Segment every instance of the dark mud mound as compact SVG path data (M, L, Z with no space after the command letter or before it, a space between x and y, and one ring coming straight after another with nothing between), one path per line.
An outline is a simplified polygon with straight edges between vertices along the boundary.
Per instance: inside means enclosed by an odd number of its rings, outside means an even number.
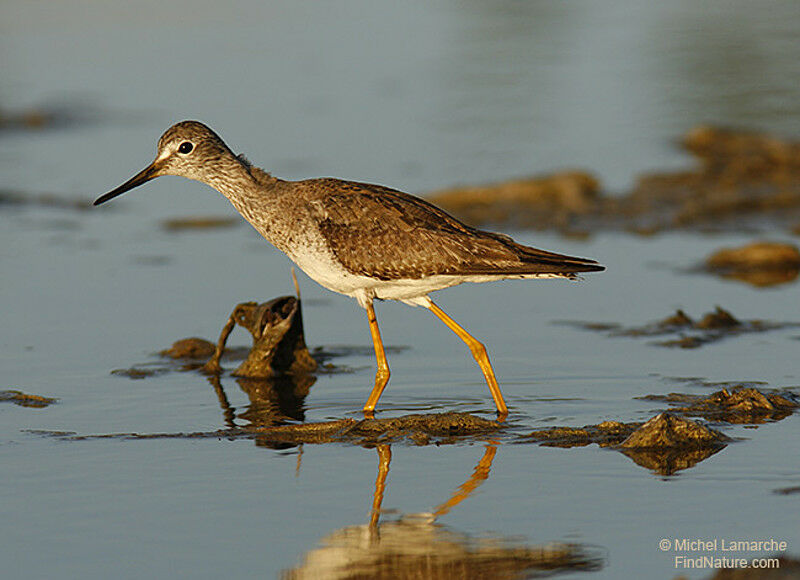
M793 244L761 241L734 248L722 248L706 258L704 264L696 269L714 274L726 279L744 282L757 287L768 287L793 282L800 273L800 250Z
M545 446L569 448L594 444L604 447L619 445L643 423L624 423L616 421L605 421L597 425L588 425L580 428L566 427L555 427L536 430L523 438L538 441Z
M235 326L239 325L248 331L253 338L253 345L245 360L234 372L234 376L253 378L267 378L283 373L295 374L312 372L317 369L317 363L309 352L305 342L300 299L290 296L283 296L261 304L254 302L240 303L235 307L222 331L215 351L203 368L204 372L218 373L222 370L219 364L228 337Z
M741 320L732 315L729 311L717 306L715 311L705 314L700 320L694 320L681 309L664 319L639 326L627 327L614 323L606 323L571 321L559 321L558 323L572 326L585 330L604 332L611 337L621 337L646 338L672 335L676 338L649 343L658 346L689 349L696 348L727 338L744 334L764 332L800 326L800 323L790 322L774 322L755 319L746 321Z
M428 197L431 201L472 224L505 223L543 228L548 227L568 228L577 215L586 215L596 210L600 203L600 185L598 180L587 172L572 171L540 176L536 176L491 184L456 187L431 193Z
M242 222L239 218L226 216L197 216L195 217L172 218L161 221L160 226L165 230L169 232L176 232L219 229L239 226Z
M578 428L570 427L556 427L537 430L519 439L519 442L535 441L542 445L567 448L595 444L620 451L639 465L662 475L670 475L693 466L723 449L732 439L722 432L686 417L700 417L718 424L746 424L750 425L782 420L800 408L797 395L789 390L767 391L744 385L731 386L724 383L725 387L707 396L673 393L666 395L647 395L640 399L664 402L674 405L670 412L661 412L645 423L625 423L610 421ZM695 379L678 379L703 386L715 385Z
M212 356L216 350L216 346L208 340L197 337L188 337L190 338L181 339L173 343L171 347L159 352L160 355L174 359L181 359L206 360Z
M678 471L690 468L724 448L731 439L722 433L694 421L666 413L661 413L645 423L623 423L612 421L576 428L561 427L534 431L520 440L535 440L546 446L567 447L583 446L594 443L602 447L610 447L624 454L637 464L661 475L672 475Z
M92 206L90 199L76 199L66 196L47 193L32 193L0 189L0 211L6 206L11 207L36 207L84 211L89 210Z
M0 392L0 402L7 402L15 404L19 406L31 408L44 408L57 402L57 399L33 394L27 394L17 390L4 390Z
M176 433L119 433L96 435L81 435L73 433L30 432L72 440L105 439L191 439L206 438L229 439L256 439L259 444L270 447L284 447L305 444L319 444L342 443L369 447L385 443L409 443L417 445L456 443L463 440L484 438L498 433L503 427L502 423L485 419L466 413L445 413L441 414L414 414L396 418L355 420L345 419L313 423L304 423L263 427L237 427L206 432Z
M97 121L99 117L98 112L84 105L75 103L62 103L58 104L45 104L38 106L15 110L4 109L0 108L0 132L9 131L36 131L60 129L81 126Z
M111 371L111 375L126 377L133 380L139 380L154 377L167 372L171 369L150 367L137 366L124 369L115 369Z
M668 413L661 413L641 426L620 444L618 449L637 464L658 474L667 476L692 467L723 449L731 439L720 432L691 420Z
M694 421L667 413L661 413L645 423L638 428L619 445L626 449L685 449L721 446L730 441L728 437L718 431L709 428Z
M323 423L280 426L257 430L259 439L267 440L277 443L322 443L345 442L353 444L370 446L374 444L396 442L407 442L419 445L451 443L464 438L471 438L494 434L502 428L502 424L496 421L488 420L466 413L444 413L440 414L413 414L395 418L354 420L345 419Z
M177 340L170 348L157 352L161 357L177 361L181 365L150 363L141 364L130 368L113 370L112 374L138 379L150 377L177 370L201 370L206 374L217 375L222 373L221 360L240 360L242 364L232 373L235 377L268 379L288 374L297 375L312 373L318 369L317 360L311 355L305 343L300 300L292 296L282 296L261 304L254 301L240 303L235 306L222 330L216 345L206 339L193 337ZM227 339L238 324L252 335L253 343L249 349L226 349Z
M559 427L536 430L523 438L539 441L545 446L563 447L584 446L590 444L597 444L602 447L620 447L630 449L657 448L688 448L714 446L730 441L728 437L719 432L692 421L667 413L662 413L643 423L639 422L625 423L614 421L606 421L597 425L590 425L579 428Z
M772 392L763 392L753 387L738 386L730 389L726 388L715 392L708 396L674 393L667 395L649 395L641 398L647 400L664 401L676 406L671 411L690 416L699 416L712 421L722 421L734 424L754 424L782 420L794 412L800 405L797 400L797 396L788 391Z
M774 231L775 227L792 232L800 222L800 144L763 134L704 126L692 130L681 141L682 145L697 161L694 168L685 171L644 174L630 191L617 196L603 192L598 180L588 173L579 171L478 186L455 188L429 194L432 201L469 222L478 225L493 223L541 229L556 229L566 233L587 233L606 230L622 230L645 234L677 229L704 231Z

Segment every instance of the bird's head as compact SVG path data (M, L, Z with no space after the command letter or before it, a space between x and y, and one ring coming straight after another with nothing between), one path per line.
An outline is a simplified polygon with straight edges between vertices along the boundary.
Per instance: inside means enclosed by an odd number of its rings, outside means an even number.
M95 200L94 205L99 205L120 195L159 176L168 175L180 176L208 183L212 180L215 174L225 167L226 163L240 164L236 157L217 134L204 124L196 121L184 121L171 126L159 139L156 158L146 168L118 187Z

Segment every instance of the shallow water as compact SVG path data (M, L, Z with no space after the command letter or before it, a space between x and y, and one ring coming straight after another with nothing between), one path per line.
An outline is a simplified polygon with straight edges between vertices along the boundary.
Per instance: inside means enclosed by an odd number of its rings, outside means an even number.
M4 73L0 104L6 110L67 101L89 106L91 121L60 129L0 133L1 189L89 200L122 182L149 162L162 129L183 118L203 118L256 163L287 179L323 175L374 181L418 193L458 183L486 182L566 167L587 167L611 189L624 189L640 172L689 164L671 141L696 123L715 122L796 135L800 132L798 5L775 1L766 10L744 2L634 6L627 2L554 4L451 2L441 4L348 2L329 7L291 3L191 4L116 9L76 0L49 5L7 1L0 8ZM196 183L170 178L156 181L100 209L82 211L36 206L0 205L0 360L5 388L59 399L44 410L1 404L0 445L6 476L0 491L0 552L8 578L269 577L321 558L320 541L345 528L368 524L379 463L377 450L335 444L273 450L242 439L71 440L50 436L47 430L88 434L205 432L225 428L225 416L212 386L199 374L174 372L136 381L109 371L159 360L153 353L188 335L214 340L235 303L293 293L288 261L248 227L169 233L160 224L166 218L234 214L223 197ZM681 308L696 318L720 304L742 319L799 320L796 282L767 290L682 271L719 247L752 241L752 235L666 234L649 238L610 233L579 240L532 232L508 232L521 242L599 259L609 270L578 283L543 281L456 287L441 294L436 302L487 344L509 406L511 434L524 434L537 427L645 420L664 406L633 397L677 391L707 395L711 388L672 379L696 376L708 381L763 381L773 388L797 385L797 328L740 336L694 350L658 348L641 339L613 338L554 323L567 320L644 324ZM704 576L710 571L675 570L672 553L658 550L660 538L777 538L798 554L795 496L772 493L797 484L800 473L792 444L799 428L796 414L776 424L720 427L739 440L692 468L667 477L653 473L613 450L512 444L513 435L501 436L488 479L435 524L458 537L537 546L551 542L576 543L602 553L599 569L565 574L594 578ZM477 368L461 342L424 310L383 303L376 308L386 344L409 347L389 354L393 377L378 407L384 416L455 409L491 416L492 400ZM300 274L307 341L311 347L358 346L334 361L355 371L320 375L305 402L306 421L358 416L373 381L374 363L365 316L353 301L334 295ZM443 446L394 445L383 504L385 521L436 509L470 478L488 443L470 440ZM237 413L250 403L232 378L221 383ZM250 338L238 329L232 341L247 345Z

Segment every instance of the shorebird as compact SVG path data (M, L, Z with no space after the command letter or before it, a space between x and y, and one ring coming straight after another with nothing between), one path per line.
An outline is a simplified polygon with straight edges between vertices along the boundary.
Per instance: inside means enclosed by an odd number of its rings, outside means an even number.
M330 290L355 298L366 311L377 362L376 380L362 412L370 418L391 375L374 310L373 300L398 300L409 305L426 307L465 342L482 371L501 419L509 414L484 345L440 309L428 296L431 292L464 283L527 278L577 278L578 273L605 270L597 261L554 253L518 244L507 236L470 227L429 202L406 193L378 185L326 178L291 181L281 180L251 164L243 155L236 155L213 130L198 121L184 121L171 126L159 139L156 158L143 170L118 187L98 198L93 205L101 204L159 176L174 175L200 181L219 191L262 236L284 253L315 281Z

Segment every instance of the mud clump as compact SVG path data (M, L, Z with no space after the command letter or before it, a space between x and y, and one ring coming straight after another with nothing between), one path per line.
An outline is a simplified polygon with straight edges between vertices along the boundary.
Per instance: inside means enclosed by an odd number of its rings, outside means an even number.
M724 278L742 281L758 287L763 287L776 285L794 281L800 273L800 252L795 245L786 243L764 242L756 242L737 248L722 248L706 258L703 268L707 271L718 275Z
M724 388L706 397L686 394L674 393L665 396L649 395L641 398L648 400L664 401L676 405L685 404L672 410L688 416L699 416L712 421L723 421L735 424L754 424L782 420L791 414L800 406L795 395L789 392L763 392L753 387L738 386L730 389Z
M501 423L485 419L466 413L443 413L441 414L413 414L395 418L354 420L348 419L327 422L273 427L257 430L259 439L267 439L274 443L322 443L345 442L367 446L401 441L405 440L417 445L449 443L459 438L480 436L494 433L502 428Z
M0 109L0 131L37 131L47 129L56 129L87 124L97 120L97 114L86 107L76 104L64 103L60 104L32 107L13 111Z
M123 376L134 380L138 380L153 377L177 370L195 370L204 364L214 353L216 348L214 344L202 338L192 337L175 341L170 348L157 352L159 356L181 362L180 365L147 363L133 366L129 368L112 370L111 374L117 376Z
M16 390L4 390L0 392L0 402L9 402L23 407L34 408L44 408L56 403L58 399L33 394L29 394Z
M444 413L440 414L418 414L386 419L344 419L321 422L266 426L233 427L206 432L180 433L118 433L98 435L52 434L57 437L69 440L110 439L189 439L206 438L229 439L255 439L261 446L279 448L303 444L323 444L340 443L371 447L379 444L408 442L416 445L439 444L448 444L472 438L481 438L496 434L504 428L502 423L466 413Z
M562 447L566 448L594 444L604 447L619 445L643 423L623 423L615 421L606 421L596 425L590 425L579 428L565 427L556 427L537 430L529 434L525 438L541 441L543 446Z
M227 426L226 436L235 437L242 433L252 433L253 429L287 424L305 420L304 402L316 380L317 361L309 352L304 339L299 298L280 297L265 303L248 302L238 304L231 313L216 345L202 338L194 337L178 340L169 348L157 353L168 361L144 363L130 368L113 370L111 374L132 379L143 379L178 371L199 371L205 374L216 394ZM238 385L250 400L249 405L239 409L231 405L221 381L222 369L219 361L242 361L233 374ZM253 338L253 346L249 348L226 348L227 339L237 324L248 330ZM318 355L324 360L338 354L322 352ZM340 370L332 365L325 365L327 373ZM242 420L248 423L244 428L236 420Z
M662 412L645 423L624 423L613 421L576 428L560 427L535 431L521 439L539 441L541 445L557 447L585 446L593 443L603 447L609 447L622 453L639 465L662 475L671 475L678 471L692 467L724 448L730 439L723 434L693 421Z
M408 438L419 444L427 444L434 438L439 441L457 437L485 435L495 432L502 428L502 424L493 420L487 420L468 413L458 413L452 412L439 414L415 414L394 418L364 420L355 428L355 433L367 440L374 440L375 442Z
M224 216L201 216L197 217L175 218L163 220L161 223L162 228L169 232L177 232L198 230L217 229L232 227L239 225L241 221L237 218Z
M559 230L566 233L610 230L649 234L671 229L690 229L702 231L740 231L744 228L774 230L776 224L791 230L800 220L800 144L761 134L704 126L692 130L682 140L683 147L697 159L696 166L686 171L653 173L642 175L631 191L618 195L606 194L596 178L583 170L475 187L471 186L430 193L429 197L435 203L473 224L502 223L516 226Z
M701 126L690 131L682 140L684 148L699 160L698 167L691 171L670 173L655 173L642 177L625 201L637 209L641 217L650 214L654 229L687 228L691 227L714 230L741 228L743 219L749 219L748 225L756 225L757 219L769 218L773 222L788 224L796 220L790 217L800 215L800 144L757 133L706 126Z
M745 270L795 268L800 267L800 252L795 245L786 243L766 242L756 242L737 248L722 248L707 258L706 263L710 269L722 269Z
M717 306L715 311L705 314L700 321L693 325L696 329L704 330L723 329L729 329L741 327L742 323L729 312Z
M637 429L620 444L621 449L649 449L710 447L720 446L729 441L728 437L717 431L690 420L667 413L660 413Z
M216 344L199 337L184 338L175 342L167 349L158 352L158 356L183 362L182 366L148 364L114 370L112 374L138 379L153 376L175 370L201 370L207 374L218 375L223 371L220 362L223 358L243 361L233 373L236 377L265 379L290 374L306 374L315 371L319 365L305 344L300 305L300 300L291 296L284 296L264 303L246 302L238 304L229 317ZM248 330L253 338L253 346L248 349L240 348L226 349L227 339L237 324Z
M202 369L209 373L218 373L222 370L219 364L228 337L235 326L239 325L246 329L253 338L253 345L245 360L234 372L234 376L253 378L267 378L282 373L307 373L317 370L317 364L305 344L300 299L290 296L283 296L261 304L250 302L240 303L235 307L222 331L215 352Z
M585 330L604 332L611 337L631 337L635 338L664 336L672 334L679 337L670 340L656 341L649 343L659 346L692 349L727 338L744 334L797 327L800 323L790 322L774 322L759 320L742 321L723 308L717 306L714 311L706 314L697 322L680 309L673 314L661 320L640 326L626 327L613 323L606 323L571 321L559 321L558 323L572 326Z
M43 110L30 109L16 113L0 112L0 128L5 129L38 129L46 126L52 122L52 115Z
M177 340L170 348L162 351L159 354L163 356L175 359L207 359L215 353L217 347L212 343L202 338L194 337Z
M685 327L690 327L694 325L694 321L681 309L677 309L675 313L658 322L657 325L662 328Z
M26 193L8 190L0 190L0 210L5 206L35 206L47 208L83 211L91 209L92 205L91 201L87 199L77 199L65 196L47 193Z
M683 139L684 147L701 159L706 172L721 176L727 181L736 181L746 178L770 176L793 170L800 169L800 143L786 141L770 135L704 125L690 130Z
M588 213L596 208L600 188L598 180L588 173L580 171L570 171L485 185L456 187L431 193L429 197L432 202L458 215L469 222L477 224L516 221L522 209L527 225L536 225L543 222L567 226L571 215Z
M547 446L567 447L582 446L594 443L602 447L618 447L631 449L676 447L681 448L698 447L721 444L730 440L724 435L690 420L666 413L661 413L645 423L625 423L614 421L606 421L597 425L589 425L581 428L559 427L537 430L529 434L525 438L541 441Z
M135 367L131 367L126 369L115 369L111 371L111 374L117 376L121 376L129 378L133 380L139 380L156 376L165 373L166 369Z

